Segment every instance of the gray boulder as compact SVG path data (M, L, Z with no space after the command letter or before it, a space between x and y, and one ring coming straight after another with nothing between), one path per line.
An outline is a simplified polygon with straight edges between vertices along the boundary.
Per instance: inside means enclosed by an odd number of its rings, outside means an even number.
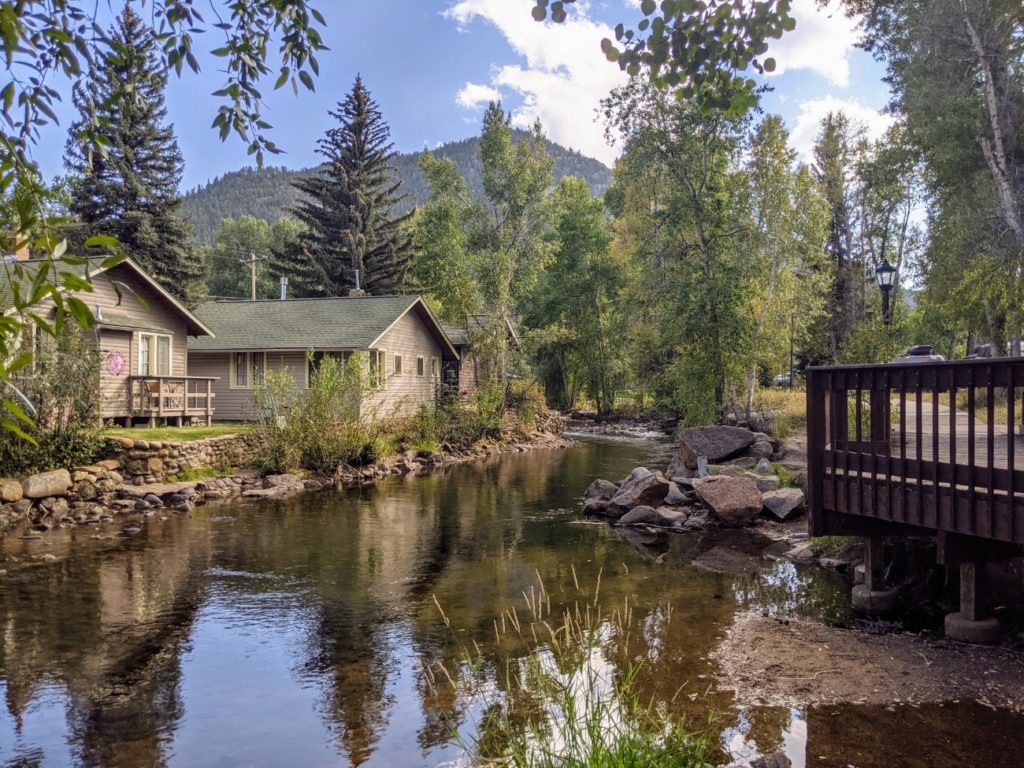
M677 506L686 502L689 498L687 494L682 491L677 483L670 481L668 491L664 499L664 504L671 506Z
M607 480L601 479L595 479L586 490L584 494L584 499L587 500L595 499L603 501L609 500L619 491L619 486Z
M619 491L610 501L611 504L623 509L631 509L639 505L644 505L655 507L663 502L669 491L669 482L661 472L650 473L635 480L624 482Z
M770 475L774 473L774 470L770 462L767 458L762 458L758 460L753 469L755 473L763 475Z
M658 525L673 527L681 527L686 521L688 516L686 512L678 508L667 506L662 506L657 509L658 521Z
M693 427L684 429L680 436L679 445L679 453L686 467L696 469L698 456L705 456L712 464L736 456L747 450L754 442L755 438L753 433L746 429L728 426L708 426L706 427Z
M72 484L70 473L65 468L28 476L22 482L22 489L24 497L32 499L38 499L53 496L61 496L69 490Z
M638 525L643 524L658 525L661 519L657 511L650 506L644 505L638 505L631 509L619 518L618 525Z
M748 450L749 455L761 461L766 461L774 456L774 449L773 444L765 440L755 440Z
M780 521L784 521L805 507L805 494L800 488L784 488L763 494L764 508L769 514Z
M593 498L584 500L583 509L584 514L591 515L616 517L621 514L622 510L617 507L613 507L607 500Z
M761 493L752 479L748 477L735 477L716 475L694 481L694 488L698 496L724 525L735 527L747 526L762 509L763 501Z
M780 481L777 475L761 475L750 473L746 475L753 479L758 488L763 493L776 490L780 487Z

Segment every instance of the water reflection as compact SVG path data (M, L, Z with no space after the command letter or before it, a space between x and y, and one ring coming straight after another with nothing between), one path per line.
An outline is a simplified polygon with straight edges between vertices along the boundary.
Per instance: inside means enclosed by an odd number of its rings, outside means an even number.
M96 529L82 529L36 542L7 537L0 551L23 559L49 551L56 561L18 569L0 579L0 765L338 765L430 766L459 757L450 740L452 727L478 722L469 676L459 649L477 639L491 685L504 671L504 660L522 651L495 637L495 620L542 579L556 613L600 587L600 602L609 612L629 605L633 618L629 632L608 645L607 662L619 671L645 659L640 687L698 726L714 711L724 758L746 759L784 749L794 757L841 755L850 743L866 744L859 733L841 729L851 718L777 708L736 711L730 694L714 688L712 653L739 608L842 622L847 610L845 585L834 575L765 560L779 545L737 531L702 536L626 533L577 519L577 496L594 476L622 477L636 464L664 464L666 446L659 444L593 440L576 449L508 456L426 477L400 479L347 495L317 494L287 503L201 509L192 517L148 518L138 536L93 539ZM430 686L424 671L442 663L460 686ZM925 719L956 734L958 713L948 707ZM978 712L973 725L978 732L1005 716ZM891 729L879 729L878 755L894 748ZM883 713L860 710L853 721L878 722ZM891 765L867 755L856 765Z

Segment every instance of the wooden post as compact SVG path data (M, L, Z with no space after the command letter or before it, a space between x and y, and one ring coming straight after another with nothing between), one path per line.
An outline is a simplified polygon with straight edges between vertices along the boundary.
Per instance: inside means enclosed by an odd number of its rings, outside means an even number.
M973 559L963 559L960 564L960 613L963 618L969 621L980 621L983 617L978 600L979 582L980 578L978 562Z
M205 405L206 425L209 428L212 424L212 416L213 412L212 407L212 380L208 379L206 381L206 401Z
M884 588L885 573L884 550L884 540L878 536L870 536L865 541L865 586L872 592L882 591Z
M825 394L820 382L820 373L810 368L807 372L806 388L808 451L807 455L808 467L808 501L810 533L816 536L824 535L823 507L823 453L826 439L825 430Z

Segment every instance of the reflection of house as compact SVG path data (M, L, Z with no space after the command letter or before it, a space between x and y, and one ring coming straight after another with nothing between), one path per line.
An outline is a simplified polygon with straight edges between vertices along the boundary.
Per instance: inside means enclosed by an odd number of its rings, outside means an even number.
M180 423L193 420L211 421L213 411L212 384L211 380L187 378L187 341L189 336L210 336L210 330L133 261L127 260L107 269L102 268L102 259L88 259L85 265L73 266L59 262L60 272L79 271L82 276L88 271L93 290L63 290L64 295L78 299L91 308L97 322L94 330L100 352L101 417L130 423L135 419L164 420ZM13 313L15 285L22 296L26 294L29 282L38 271L41 261L21 261L16 265L7 263L0 270L0 292L7 314ZM33 314L49 318L55 311L52 300L48 299L32 309Z
M487 346L487 335L493 332L491 325L491 316L486 314L469 315L464 325L445 324L444 329L458 353L458 360L451 370L455 371L456 375L446 374L446 382L457 380L460 393L470 393L479 387L478 362L474 347ZM506 342L510 348L518 345L518 338L511 324L506 320L505 324Z
M363 402L365 411L382 415L411 412L421 405L434 403L442 368L458 362L458 353L422 299L416 296L356 296L332 298L210 302L199 307L195 313L214 330L216 337L196 339L190 346L190 374L219 377L214 386L220 419L237 420L249 418L255 406L253 395L268 370L288 369L301 389L308 386L311 370L322 355L335 355L343 359L355 352L367 353L372 376L379 377L380 389Z

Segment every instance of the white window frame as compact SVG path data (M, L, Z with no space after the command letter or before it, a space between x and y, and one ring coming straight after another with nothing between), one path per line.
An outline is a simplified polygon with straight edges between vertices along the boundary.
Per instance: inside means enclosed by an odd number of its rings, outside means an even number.
M441 371L440 366L440 359L436 356L432 356L430 359L431 366L430 371L431 378L436 381L439 380Z
M264 381L267 368L266 352L249 352L235 351L230 353L229 388L233 390L249 390L254 389L262 385L263 381L257 382L255 374L257 369L262 371L260 378ZM245 358L245 384L238 384L238 358L241 354ZM254 360L260 360L263 365L254 365Z
M396 376L400 376L404 374L404 357L402 353L396 353L398 352L392 354L392 373Z
M138 376L168 377L173 375L173 336L169 334L147 332L137 334L137 364ZM167 369L165 373L160 373L159 344L162 339L167 339ZM148 340L148 354L145 359L146 366L143 365L143 339Z
M423 355L418 355L416 358L416 376L419 378L423 378L426 374L426 361Z

